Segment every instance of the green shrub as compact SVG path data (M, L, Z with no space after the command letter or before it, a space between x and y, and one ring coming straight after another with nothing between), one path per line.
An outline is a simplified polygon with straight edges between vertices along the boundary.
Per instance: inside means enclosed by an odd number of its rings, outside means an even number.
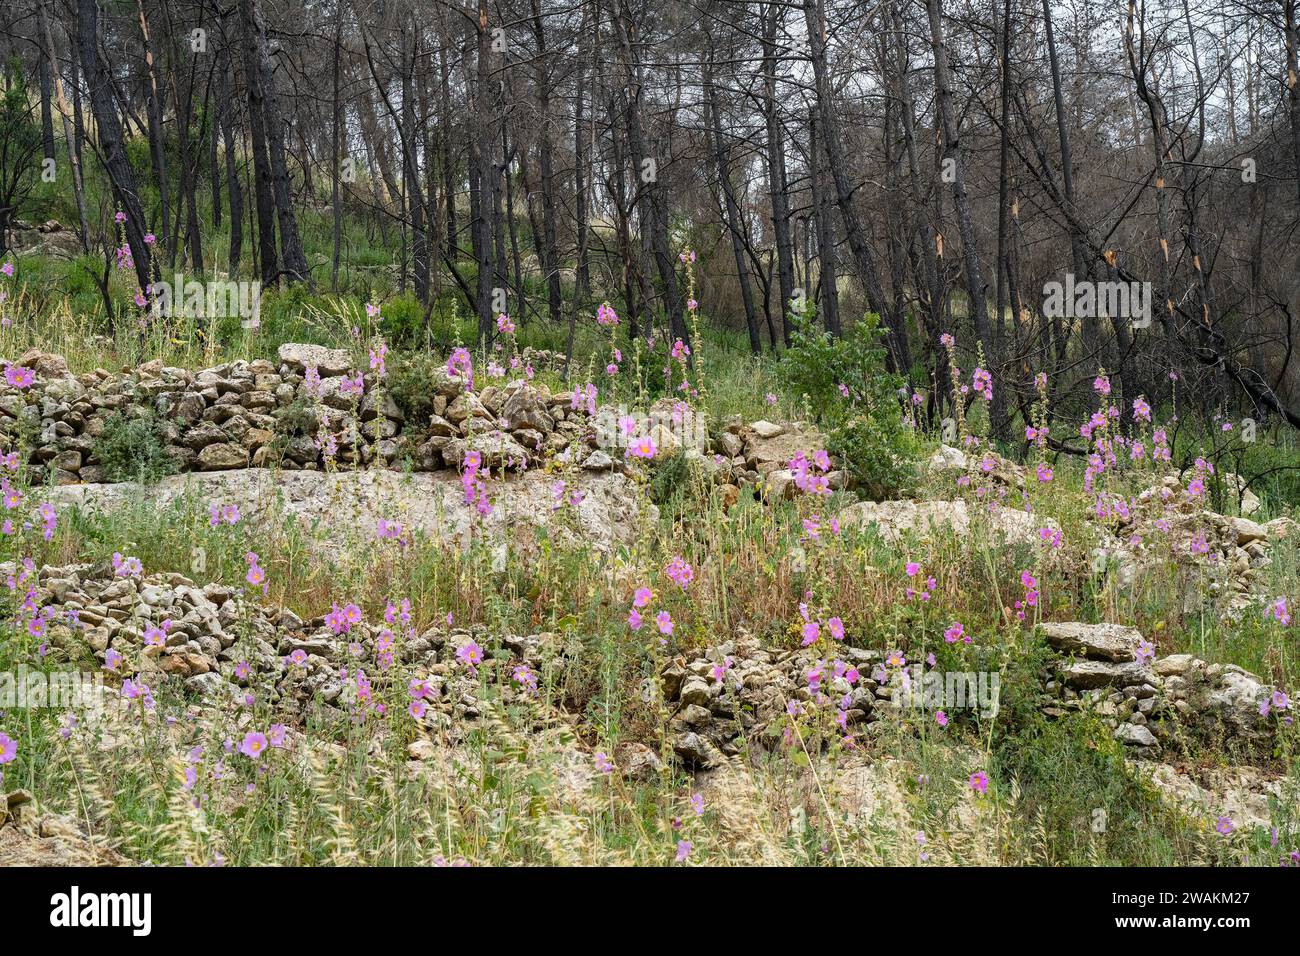
M278 435L289 437L306 436L313 436L317 425L317 416L312 404L307 398L299 396L285 406L275 411L272 416L276 419L276 431Z
M417 426L426 425L433 410L437 369L445 368L445 361L426 353L414 353L404 352L388 359L387 386L390 394L402 413L405 421Z
M913 432L901 425L892 413L887 411L882 415L868 414L856 415L831 431L828 437L828 451L844 467L849 488L859 491L871 500L881 500L903 496L913 488L918 476L915 460L918 448Z
M406 293L383 302L380 330L391 345L410 345L420 341L425 325L424 315L425 309L412 293Z
M93 452L109 481L134 480L148 482L172 474L177 470L176 461L167 453L162 422L156 416L128 417L117 411L105 423L104 430L96 440Z
M886 407L897 418L898 391L903 385L902 379L885 371L885 352L878 317L871 313L852 325L838 338L818 328L810 310L801 315L792 315L791 345L782 360L782 372L788 386L798 394L806 397L810 410L818 420L833 426L864 411L870 414L882 413Z
M815 419L829 427L828 450L844 466L849 486L875 500L900 496L910 488L916 477L915 459L919 451L913 434L903 423L898 395L903 380L885 370L885 350L878 318L870 312L838 338L816 327L811 311L792 317L792 344L780 366L787 385L801 395Z

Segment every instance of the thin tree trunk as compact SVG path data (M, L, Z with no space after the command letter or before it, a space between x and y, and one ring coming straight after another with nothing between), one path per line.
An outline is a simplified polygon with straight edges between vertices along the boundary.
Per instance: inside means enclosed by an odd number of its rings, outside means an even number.
M273 65L267 45L266 30L260 7L260 0L239 0L248 33L250 68L248 80L250 91L250 111L257 109L261 114L275 204L284 271L300 281L309 280L309 273L292 203L291 187L284 145L284 128L282 123Z
M730 235L750 343L751 351L756 355L761 353L761 341L740 226L740 212L732 184L728 152L724 145L722 122L718 106L716 87L713 81L711 57L704 62L704 83L708 108L710 114L715 160L720 189L722 193L725 222Z
M78 234L83 250L89 251L88 222L82 164L82 140L78 59L75 37L70 34L70 41L73 46L70 56L74 101L70 109L64 93L47 7L48 0L41 0L37 8L41 38L46 56L52 67L54 90L57 101L73 176L74 196L78 212ZM75 127L70 128L69 112L74 116Z
M960 237L969 300L978 339L982 345L987 363L993 365L999 364L991 332L986 305L984 281L977 251L971 212L965 186L965 162L952 104L951 80L942 29L941 0L926 0L935 67L936 98L943 139L945 160L951 160L952 190ZM1005 438L1006 422L1004 389L995 387L991 420L996 434Z
M817 255L819 272L820 304L821 315L827 332L836 337L843 336L839 313L836 256L831 212L829 202L825 192L822 136L818 127L815 108L809 115L809 169L813 210L816 227Z
M90 93L91 107L95 118L103 164L118 206L126 215L124 229L140 290L148 289L152 280L150 251L144 240L146 229L144 214L132 169L126 155L121 123L118 116L106 66L98 54L98 12L96 0L78 0L78 41L82 66Z
M258 250L261 280L264 286L272 286L279 273L279 259L275 240L276 212L268 150L263 95L259 78L259 53L257 31L250 12L251 0L241 0L240 8L242 37L244 46L244 83L247 93L248 115L253 163L254 190L257 222Z
M763 75L763 100L766 131L766 150L768 185L772 211L774 236L777 253L777 267L784 343L788 348L790 341L787 314L795 287L793 243L791 238L790 215L782 134L778 113L776 70L776 35L782 7L778 4L768 3L762 15Z
M159 90L155 69L155 60L143 0L137 0L138 22L141 30L148 84L147 115L150 149L160 201L161 223L161 239L170 256L175 247L175 237L171 228L168 180L162 110L162 96Z
M909 373L911 362L909 345L899 317L893 314L884 296L874 255L864 225L853 202L853 190L849 182L839 126L831 100L832 93L826 57L826 32L824 0L803 0L803 8L808 31L821 135L835 189L837 201L855 263L859 281L865 291L871 309L880 316L889 332L887 340L890 366L895 371L905 376Z
M341 59L342 37L345 5L342 0L336 0L336 10L332 57L331 163L332 252L331 261L331 290L337 292L341 257L342 235L342 208L340 192L342 107L341 98Z

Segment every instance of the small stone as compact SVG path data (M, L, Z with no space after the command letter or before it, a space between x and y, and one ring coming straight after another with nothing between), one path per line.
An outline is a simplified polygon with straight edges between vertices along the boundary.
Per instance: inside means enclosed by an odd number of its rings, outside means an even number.
M349 370L352 364L348 351L340 349L332 349L312 344L286 343L279 346L278 355L280 362L299 372L304 372L309 367L314 366L322 376L341 375Z
M199 453L198 459L203 471L229 470L247 467L248 461L248 451L244 448L231 443L218 443L205 446Z
M785 426L764 420L758 420L750 424L750 428L760 439L772 439L784 434L786 430Z
M1076 622L1044 623L1042 629L1050 645L1060 652L1074 654L1093 659L1115 662L1131 661L1135 659L1138 644L1144 639L1136 629L1117 624L1088 624Z
M1144 747L1159 747L1158 740L1145 725L1130 723L1122 723L1114 730L1114 736L1126 745Z

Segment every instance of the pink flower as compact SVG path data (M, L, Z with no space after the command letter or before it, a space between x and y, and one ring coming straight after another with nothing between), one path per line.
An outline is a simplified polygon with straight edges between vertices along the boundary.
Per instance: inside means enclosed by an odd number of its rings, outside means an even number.
M820 625L814 621L808 621L803 625L802 632L802 646L809 646L815 643L820 637Z
M663 635L671 635L673 632L674 624L668 611L664 610L659 612L655 618L658 629Z
M483 661L483 653L481 648L471 639L470 641L458 648L456 655L458 659L468 667L472 668Z
M969 782L969 786L981 795L986 794L989 782L987 774L983 771L979 771L970 775Z
M20 390L24 390L30 387L35 381L35 373L33 369L10 364L6 364L5 373L5 380L11 386Z
M254 760L258 759L268 746L267 736L259 732L249 732L245 736L239 749L240 753Z
M1282 625L1289 625L1291 621L1291 616L1289 611L1287 598L1284 596L1277 599L1271 606L1271 611L1274 618Z
M642 608L648 605L653 597L653 593L649 587L639 587L634 594L634 607L638 608Z
M653 459L657 453L657 449L653 439L648 436L644 436L635 439L629 449L629 454L634 457L645 459Z
M461 379L469 389L473 389L473 361L468 350L462 347L455 349L447 360L446 369L450 376Z
M665 574L684 591L694 577L693 568L682 558L676 555L665 569Z

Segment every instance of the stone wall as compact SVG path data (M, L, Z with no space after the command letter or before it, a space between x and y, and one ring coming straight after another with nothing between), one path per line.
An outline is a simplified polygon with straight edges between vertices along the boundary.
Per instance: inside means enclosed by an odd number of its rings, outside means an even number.
M378 374L359 371L349 351L289 342L278 349L278 360L235 361L196 371L167 366L156 360L119 373L101 369L74 376L61 356L32 350L20 357L15 366L35 372L33 385L19 387L0 379L0 451L28 447L32 481L66 485L123 480L131 475L109 473L100 457L103 436L115 416L152 422L174 472L211 472L272 466L286 470L323 469L328 458L337 467L379 464L425 472L461 467L468 453L477 452L483 465L521 471L553 456L580 466L596 455L598 467L621 467L634 436L648 435L654 442L656 460L683 452L722 486L763 483L785 498L794 492L789 459L824 447L824 436L799 423L729 421L711 435L705 421L684 402L662 397L643 412L592 403L573 391L552 391L540 381L475 379L476 390L439 365L431 372L428 420L408 421ZM536 369L559 367L563 356L526 349L525 362ZM841 472L830 472L830 487L841 487ZM629 433L622 422L629 413L637 422Z

